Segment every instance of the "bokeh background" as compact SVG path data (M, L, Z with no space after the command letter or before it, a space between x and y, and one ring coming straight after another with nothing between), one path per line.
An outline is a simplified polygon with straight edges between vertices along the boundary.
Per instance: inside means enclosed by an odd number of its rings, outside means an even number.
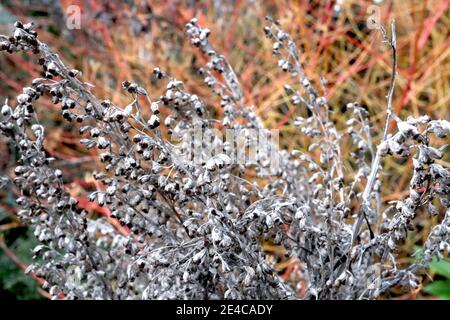
M402 117L426 114L434 118L450 119L450 0L370 0L256 1L245 0L177 1L128 0L120 1L96 0L2 0L0 4L0 32L8 35L15 20L35 22L39 37L58 53L66 64L82 71L84 80L94 85L93 91L101 98L108 98L118 104L126 104L126 98L120 87L123 80L133 80L158 95L158 86L150 76L155 65L185 83L189 91L197 94L208 103L213 114L221 112L218 102L208 91L197 71L205 59L191 48L183 33L185 23L193 17L211 30L210 42L227 57L241 81L247 106L253 105L267 127L280 129L280 142L286 148L304 149L307 145L293 125L293 119L302 113L291 105L283 87L291 79L277 68L277 61L272 55L271 43L263 37L264 16L269 15L279 19L283 28L291 34L301 51L305 70L318 84L322 76L326 81L326 95L334 112L336 122L345 121L345 104L357 101L369 110L375 135L382 129L391 71L391 54L378 31L370 28L367 19L375 13L383 25L389 26L391 20L396 19L399 69L393 110ZM47 293L39 288L40 280L25 276L23 272L32 257L31 251L35 242L33 234L15 218L14 189L0 190L0 299L46 299ZM78 142L76 126L63 121L57 107L48 99L41 99L37 112L47 131L46 150L64 171L68 189L93 216L102 215L104 209L86 201L86 195L97 187L92 177L96 164L94 151L85 151ZM41 76L34 56L1 54L0 59L0 100L13 99L33 78ZM441 261L431 264L422 287L410 292L393 289L384 299L450 298L450 263ZM382 192L384 202L406 196L412 163L392 160L386 163L385 187ZM404 262L411 260L433 221L423 221L422 231L414 232L399 252ZM0 174L13 168L15 157L3 141L0 145ZM81 10L81 29L67 29L67 9L74 4ZM279 261L280 274L289 273L289 265ZM449 155L441 163L450 168ZM274 253L278 249L267 246L266 250Z

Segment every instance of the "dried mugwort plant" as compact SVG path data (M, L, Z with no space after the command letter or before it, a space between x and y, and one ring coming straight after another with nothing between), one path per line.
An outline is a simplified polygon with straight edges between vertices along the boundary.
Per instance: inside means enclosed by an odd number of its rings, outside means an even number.
M222 153L198 163L187 160L176 148L206 148L210 141L174 141L164 134L182 136L198 127L240 130L246 146L253 142L248 130L268 131L260 118L246 105L238 78L226 58L215 50L209 42L210 31L193 19L186 25L185 35L209 60L201 71L205 81L220 98L223 115L220 119L209 119L208 108L199 96L185 91L183 84L158 68L154 68L154 77L167 84L162 96L151 98L147 90L128 80L121 84L131 100L127 106L119 106L107 99L98 99L81 79L79 71L68 68L50 48L39 40L33 24L17 22L12 36L0 36L0 49L9 53L29 52L38 56L45 76L34 79L12 103L6 101L1 110L0 132L19 156L13 177L1 179L3 185L10 183L20 191L17 201L20 221L31 226L40 243L33 252L37 260L26 270L45 279L44 289L57 299L374 299L394 286L417 287L420 282L420 272L435 255L443 259L450 246L450 172L438 162L444 156L445 146L433 146L431 137L445 138L450 134L450 122L426 117L402 119L393 113L392 103L397 69L395 23L391 26L391 35L381 28L385 40L393 51L392 83L387 98L387 113L384 133L379 144L373 140L367 111L356 103L349 103L346 108L352 113L344 131L335 126L327 99L317 89L302 67L300 53L289 34L283 30L278 21L268 18L264 33L273 43L273 53L277 58L280 69L290 74L296 85L284 86L293 104L308 110L309 117L295 119L295 126L312 141L307 152L282 150L272 140L266 148L279 159L277 170L267 179L260 179L266 172L268 153L261 149L252 163L234 163L229 154L235 147L213 138ZM64 187L62 179L64 174L44 152L45 128L40 123L35 111L39 99L46 95L59 105L66 121L80 123L81 144L88 149L98 149L100 170L93 175L105 187L90 194L89 199L111 210L108 218L91 219ZM383 157L413 158L413 172L408 196L386 207L381 201ZM398 262L397 250L415 224L415 216L428 214L438 217L438 222L429 233L421 255L414 263L406 266ZM275 270L274 263L262 249L261 241L269 241L284 248L288 257L302 267L301 281L285 281ZM341 149L346 137L351 137L353 162L350 166ZM392 118L398 123L394 134L387 133ZM169 114L163 117L161 109L169 110Z

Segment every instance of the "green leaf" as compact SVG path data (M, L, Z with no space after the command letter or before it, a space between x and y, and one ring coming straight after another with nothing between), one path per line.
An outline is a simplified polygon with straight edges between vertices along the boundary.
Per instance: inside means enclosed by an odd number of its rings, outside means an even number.
M445 260L439 260L436 258L435 257L430 265L430 270L435 273L440 275L450 280L450 262Z
M16 299L23 299L27 300L36 299L42 299L42 295L38 293L37 289L39 285L32 277L25 275L23 270L21 269L0 249L0 296L6 296L13 297ZM9 248L25 263L31 262L32 250L37 243L35 237L30 229L22 229L19 237L9 244ZM8 240L10 233L4 237ZM18 230L21 228L13 229L14 230Z
M424 291L430 294L440 298L442 299L446 299L450 300L450 281L448 280L439 280L433 282L424 288Z

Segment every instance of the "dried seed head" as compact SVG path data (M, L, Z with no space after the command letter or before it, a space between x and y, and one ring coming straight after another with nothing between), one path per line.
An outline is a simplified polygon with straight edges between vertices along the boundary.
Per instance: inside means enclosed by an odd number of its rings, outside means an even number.
M154 129L158 127L159 127L160 123L159 117L154 114L150 117L150 118L147 123L150 128L150 129Z

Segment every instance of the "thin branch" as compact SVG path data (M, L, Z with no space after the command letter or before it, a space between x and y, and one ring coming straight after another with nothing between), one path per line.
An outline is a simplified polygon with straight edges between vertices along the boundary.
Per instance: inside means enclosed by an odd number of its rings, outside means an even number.
M392 51L392 57L393 61L392 70L392 76L390 86L387 97L387 111L385 124L382 141L383 143L387 138L387 134L390 124L393 107L392 106L392 102L397 75L397 59L396 36L395 20L393 20L391 24L391 40L388 40L386 32L382 26L379 27L383 35L384 40L389 43ZM372 191L380 165L381 159L381 154L378 150L372 164L372 168L362 198L362 204L361 209L353 230L352 241L352 246L353 246L360 230L363 219L367 219L366 214L367 209L371 206L369 204Z

